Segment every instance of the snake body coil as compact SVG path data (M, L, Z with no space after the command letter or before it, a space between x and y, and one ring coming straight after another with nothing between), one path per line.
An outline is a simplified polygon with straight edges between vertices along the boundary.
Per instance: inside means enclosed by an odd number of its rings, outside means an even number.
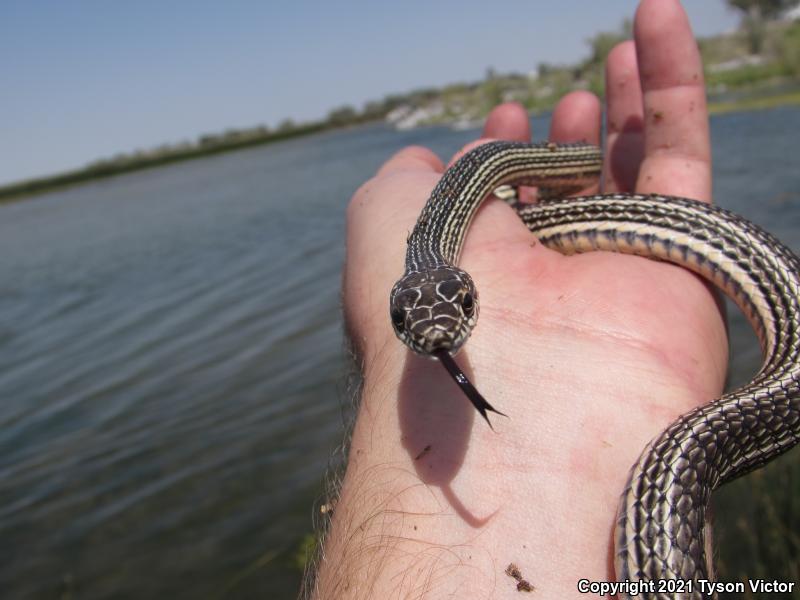
M632 254L673 262L702 276L720 288L742 309L757 333L765 359L762 368L748 384L680 417L646 447L631 472L620 502L615 537L615 567L618 580L709 580L704 547L704 514L714 488L762 465L795 445L800 435L800 262L791 250L750 222L726 210L694 200L658 195L611 194L565 199L515 206L522 220L544 245L566 254L600 250ZM478 315L478 294L470 276L456 266L467 229L482 200L501 185L534 185L547 197L577 192L599 176L601 158L598 148L582 144L561 145L493 142L470 151L449 168L432 193L408 241L405 273L392 290L389 310L396 333L414 352L440 358L453 374L453 356L468 338ZM493 409L461 374L462 382L454 375L480 413ZM697 586L690 593L644 594L647 598L703 597Z

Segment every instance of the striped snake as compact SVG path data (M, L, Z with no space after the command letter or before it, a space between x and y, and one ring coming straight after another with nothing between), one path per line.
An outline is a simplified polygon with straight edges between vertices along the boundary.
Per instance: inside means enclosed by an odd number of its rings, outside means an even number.
M547 201L532 205L514 204L520 218L545 246L567 254L598 250L633 254L674 263L697 273L723 290L739 306L756 330L765 357L762 368L748 384L682 416L648 444L631 470L619 505L615 535L615 565L618 581L709 580L704 547L704 517L712 489L766 463L795 445L800 435L800 262L790 249L752 223L726 210L694 200L656 195L609 194L555 200L555 194L575 193L598 179L602 162L599 148L584 144L530 144L499 141L482 145L465 154L444 174L430 196L408 240L404 274L390 292L390 317L397 336L415 353L438 358L488 423L487 411L497 412L471 384L452 358L469 337L478 317L478 293L470 276L456 266L468 226L484 198L502 186L536 185ZM696 586L692 591L672 589L673 593L644 593L647 598L703 597Z

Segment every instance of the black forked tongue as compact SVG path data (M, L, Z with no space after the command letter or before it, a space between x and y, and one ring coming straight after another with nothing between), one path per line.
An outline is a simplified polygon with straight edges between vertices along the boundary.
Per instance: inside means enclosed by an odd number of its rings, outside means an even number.
M465 394L476 409L487 422L493 431L493 428L487 414L487 410L503 416L508 416L493 408L478 391L468 379L447 350L441 349L433 352L434 356L439 359L453 379Z

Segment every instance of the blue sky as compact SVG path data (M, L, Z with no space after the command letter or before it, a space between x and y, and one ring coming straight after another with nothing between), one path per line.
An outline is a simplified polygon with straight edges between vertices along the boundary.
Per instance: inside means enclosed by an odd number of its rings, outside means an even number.
M199 134L261 124L274 125L287 117L299 120L321 118L332 108L345 104L361 106L364 101L423 86L480 79L490 66L500 71L530 72L539 62L570 63L588 55L587 39L598 31L614 29L635 10L635 0L484 1L468 0L435 2L416 0L387 3L359 1L234 2L138 1L0 1L0 183L56 172L118 153L196 138ZM683 0L697 35L709 35L734 28L739 18L720 0Z

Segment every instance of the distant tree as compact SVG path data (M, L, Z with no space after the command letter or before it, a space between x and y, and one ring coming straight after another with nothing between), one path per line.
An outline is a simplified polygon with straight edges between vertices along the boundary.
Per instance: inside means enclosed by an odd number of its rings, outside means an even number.
M625 19L620 25L616 31L604 32L599 32L590 38L586 40L591 50L590 57L572 68L572 77L576 80L593 80L598 78L602 79L603 66L610 51L618 44L632 37L632 23L631 19Z
M407 97L404 95L396 94L385 96L385 98L381 101L387 113L393 109L407 102Z
M753 15L759 18L766 19L773 19L779 16L788 9L797 5L797 0L727 0L728 5L732 8L739 10L749 15Z
M280 133L286 133L291 131L296 128L294 121L290 118L285 118L277 127L277 131Z
M625 18L621 25L621 32L623 36L627 39L633 39L633 20L630 18Z
M230 143L238 140L243 136L243 132L237 129L233 128L229 128L223 133L221 137L221 141Z
M732 8L743 12L743 25L748 37L749 47L752 54L761 54L765 37L764 25L765 21L777 18L786 10L797 5L798 0L727 0L727 4Z
M788 71L796 77L800 77L800 21L795 21L784 33L780 41L778 49L782 60Z
M503 102L503 87L498 72L492 65L486 67L484 79L478 86L483 104L481 110L487 112L499 104Z
M220 142L220 137L216 134L205 134L200 136L198 142L200 146L212 146Z
M616 45L630 37L625 31L623 25L623 30L619 32L602 32L598 33L589 39L587 41L591 48L591 56L589 60L589 64L595 66L604 64L607 56Z
M492 108L503 102L503 86L499 78L498 79L495 73L490 76L481 85L484 105L484 110L488 112Z
M367 120L377 119L385 116L387 112L384 102L378 101L369 101L366 102L362 111L363 117Z
M331 125L338 126L351 124L357 120L357 112L352 106L343 106L332 110L328 115L327 120Z
M537 66L537 74L539 78L545 77L551 73L554 69L554 67L548 63L540 62Z
M439 95L439 88L421 88L414 90L407 95L407 98L410 103L415 106L421 106L428 102L436 99Z

